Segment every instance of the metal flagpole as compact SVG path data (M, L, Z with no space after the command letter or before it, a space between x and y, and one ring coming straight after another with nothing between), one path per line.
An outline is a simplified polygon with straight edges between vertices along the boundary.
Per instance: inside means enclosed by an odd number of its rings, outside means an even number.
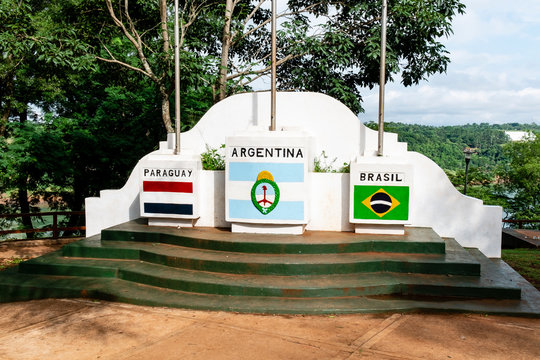
M275 132L276 126L276 4L277 0L272 0L272 7L271 30L271 119L270 130Z
M178 0L175 0L174 32L175 40L174 52L175 66L175 125L176 141L174 154L180 155L180 129L181 125L180 120L180 88L179 49L179 36L178 13Z
M380 63L379 95L378 127L378 147L377 156L383 156L383 146L384 124L384 111L385 79L386 48L386 37L387 15L387 0L382 0L382 8L381 31L381 40Z

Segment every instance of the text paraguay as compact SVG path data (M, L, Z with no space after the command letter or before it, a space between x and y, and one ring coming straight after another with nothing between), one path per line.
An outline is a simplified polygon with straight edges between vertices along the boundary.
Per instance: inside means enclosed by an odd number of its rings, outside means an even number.
M149 168L144 168L143 175L143 176L148 177L191 177L193 169L169 169L163 168L159 169Z

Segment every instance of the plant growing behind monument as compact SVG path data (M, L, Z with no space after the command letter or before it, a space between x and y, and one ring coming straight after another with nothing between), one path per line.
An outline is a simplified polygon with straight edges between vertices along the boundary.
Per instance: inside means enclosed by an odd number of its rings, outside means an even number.
M201 159L203 170L225 170L225 157L219 153L219 149L212 148L207 145L207 151L201 154ZM220 147L220 149L224 149L226 145L222 144Z
M328 156L323 149L320 156L314 158L314 172L327 173L350 173L350 163L344 163L342 167L338 169L334 169L334 164L338 158L336 156L332 161L328 162Z

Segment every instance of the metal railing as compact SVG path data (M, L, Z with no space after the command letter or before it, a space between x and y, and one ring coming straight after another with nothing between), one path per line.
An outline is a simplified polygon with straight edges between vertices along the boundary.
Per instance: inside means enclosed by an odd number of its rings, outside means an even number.
M83 231L87 230L85 226L59 226L58 216L85 215L85 211L60 211L58 212L43 212L29 213L7 214L0 214L0 218L15 218L53 216L53 221L52 225L42 228L20 229L10 229L8 230L0 229L0 236L10 234L33 233L52 232L52 238L59 238L62 232Z
M519 229L523 229L523 224L534 223L540 223L540 220L510 220L502 219L503 223L513 224L517 224Z

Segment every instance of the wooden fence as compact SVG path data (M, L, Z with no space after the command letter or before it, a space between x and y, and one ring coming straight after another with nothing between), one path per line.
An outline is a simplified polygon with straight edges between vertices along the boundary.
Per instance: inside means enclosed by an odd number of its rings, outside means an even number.
M30 213L8 214L0 214L0 218L13 218L36 217L53 216L53 222L51 226L46 227L42 228L22 229L11 229L7 230L3 229L0 229L0 235L27 233L33 233L52 232L52 238L60 238L61 232L72 231L85 231L85 226L80 226L60 227L58 221L58 216L84 215L86 213L83 211L60 211L58 212L42 212Z
M521 229L523 228L523 224L534 223L540 223L540 220L507 220L503 219L503 223L516 224L518 224L518 228Z
M52 232L52 238L59 238L61 232L72 231L85 231L87 227L83 226L60 227L58 223L58 216L84 215L85 211L61 211L57 212L47 212L31 213L9 214L0 214L0 218L11 218L34 217L53 216L53 221L52 225L44 228L22 229L12 229L8 230L0 229L0 236L9 234L28 233ZM502 220L503 223L512 224L517 224L519 229L523 228L523 224L532 223L540 223L540 220Z

